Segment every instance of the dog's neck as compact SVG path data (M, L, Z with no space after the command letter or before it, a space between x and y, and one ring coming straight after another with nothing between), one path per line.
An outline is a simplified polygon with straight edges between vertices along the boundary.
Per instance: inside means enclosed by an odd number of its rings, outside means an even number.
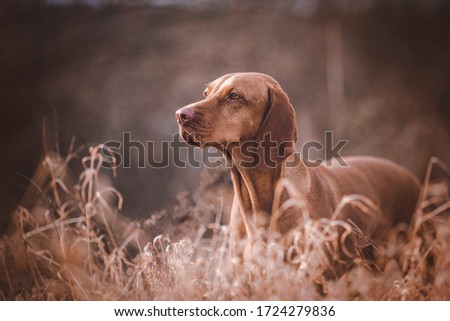
M266 229L270 221L270 216L273 210L273 202L275 190L275 186L281 175L282 167L282 161L278 161L270 166L267 165L263 162L253 166L249 162L249 157L243 154L242 150L234 146L230 145L232 147L222 152L231 167L232 178L234 191L238 198L240 208L247 230L249 224L258 228L262 227ZM259 155L261 159L266 155ZM292 153L295 152L295 148L292 148Z

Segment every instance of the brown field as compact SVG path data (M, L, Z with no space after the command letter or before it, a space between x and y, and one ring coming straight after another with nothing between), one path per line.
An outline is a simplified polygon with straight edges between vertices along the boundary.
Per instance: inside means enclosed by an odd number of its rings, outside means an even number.
M2 0L0 6L0 107L0 144L2 148L0 190L0 300L348 300L450 300L450 223L449 219L450 113L450 2L425 0L367 1L316 0L254 1L194 1L197 5L163 5L164 1L115 1ZM123 142L123 134L129 132L133 141L159 143L170 141L178 129L174 114L178 108L200 99L206 83L224 74L239 71L259 71L277 78L296 110L299 137L298 146L311 141L323 142L325 131L332 131L336 140L349 140L341 156L366 155L388 158L404 166L423 181L424 195L411 226L398 226L387 245L377 248L374 260L368 261L355 254L342 263L336 249L348 238L359 236L349 223L338 219L310 220L305 213L304 224L291 234L291 247L281 250L274 239L258 247L248 260L229 256L227 225L232 193L229 173L223 169L180 168L172 164L164 168L137 167L138 158L130 153L131 167L118 166L117 173L100 167L102 160L98 144L113 140ZM371 215L371 209L359 198L343 200ZM243 244L238 244L233 253L242 252ZM97 6L81 3L104 3Z
M393 232L388 245L377 249L375 262L368 262L355 254L345 273L332 277L339 262L337 244L346 240L341 235L349 237L356 233L349 223L335 219L312 220L305 217L303 225L292 234L292 242L287 251L278 247L274 239L260 245L245 262L239 256L230 258L227 241L228 227L221 223L224 205L222 199L208 198L208 193L216 193L213 188L224 174L218 171L216 178L202 184L201 199L187 201L180 195L178 206L154 215L146 221L136 222L121 216L122 196L115 188L104 183L101 155L98 146L90 147L87 155L80 155L84 169L77 178L69 173L69 163L77 161L75 152L64 159L57 155L47 155L36 171L25 198L30 202L35 199L31 212L20 206L14 214L10 229L0 240L0 298L22 300L321 300L450 300L450 238L448 185L444 180L431 185L429 181L432 168L449 171L438 159L431 160L424 186L426 194L410 227L400 226ZM369 211L359 199L350 199L351 203ZM167 232L152 239L151 235L164 228ZM236 252L243 252L241 243ZM349 233L338 233L339 228Z

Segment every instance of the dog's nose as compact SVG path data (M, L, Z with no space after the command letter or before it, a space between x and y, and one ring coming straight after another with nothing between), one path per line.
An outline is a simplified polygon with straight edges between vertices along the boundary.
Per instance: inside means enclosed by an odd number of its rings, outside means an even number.
M179 123L182 124L183 124L190 120L194 117L195 113L192 108L186 107L185 107L178 109L176 112L176 117Z

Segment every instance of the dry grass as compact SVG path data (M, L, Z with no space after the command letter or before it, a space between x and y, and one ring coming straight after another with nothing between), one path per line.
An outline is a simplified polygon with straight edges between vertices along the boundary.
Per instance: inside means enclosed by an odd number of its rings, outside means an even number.
M450 237L448 185L444 179L434 184L430 183L431 169L437 165L445 170L445 166L435 159L431 162L424 185L427 194L422 201L411 228L400 226L393 232L387 248L377 248L374 262L365 261L359 254L363 249L352 250L345 245L347 239L362 237L350 223L339 219L339 208L331 219L313 220L304 212L304 224L292 233L286 248L282 248L274 238L256 245L249 259L243 261L240 256L230 257L228 245L228 227L222 224L223 204L212 195L202 195L202 199L210 199L207 205L181 197L179 207L156 214L145 222L132 222L119 214L123 200L119 192L106 183L101 172L102 157L97 146L89 148L89 154L82 159L83 170L77 181L72 179L67 165L74 160L75 152L64 160L57 155L47 155L34 177L35 187L40 193L29 210L22 207L15 212L9 232L0 238L0 298L23 300L307 300L323 299L366 300L450 300ZM302 206L301 197L285 182L279 188L288 190L293 198L282 205L281 212L292 206ZM351 202L370 216L373 206L364 199L356 196L343 200L342 206ZM242 253L244 245L239 243L233 253ZM168 232L153 238L155 231ZM348 259L342 261L342 254Z

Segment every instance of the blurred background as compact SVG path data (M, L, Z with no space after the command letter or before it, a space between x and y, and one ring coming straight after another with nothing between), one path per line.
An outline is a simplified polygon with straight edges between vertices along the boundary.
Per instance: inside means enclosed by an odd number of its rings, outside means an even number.
M225 73L240 71L257 71L266 73L277 79L288 94L297 112L299 131L298 147L310 140L324 141L324 131L333 130L335 140L348 139L343 155L366 154L390 158L406 166L422 179L429 157L437 156L450 166L450 2L443 0L399 0L387 1L365 0L293 0L271 1L203 0L187 1L175 0L131 1L109 0L2 0L0 7L0 73L1 135L0 226L5 227L11 210L20 199L43 155L45 140L58 141L61 155L66 155L73 137L77 146L122 139L123 132L130 132L132 140L160 142L170 140L177 131L174 112L185 104L201 99L205 84ZM179 193L198 189L200 170L191 168L138 169L135 161L129 169L119 168L117 177L112 182L124 195L124 214L141 219L176 203ZM43 128L47 128L46 138L42 138ZM48 148L57 149L53 143Z

